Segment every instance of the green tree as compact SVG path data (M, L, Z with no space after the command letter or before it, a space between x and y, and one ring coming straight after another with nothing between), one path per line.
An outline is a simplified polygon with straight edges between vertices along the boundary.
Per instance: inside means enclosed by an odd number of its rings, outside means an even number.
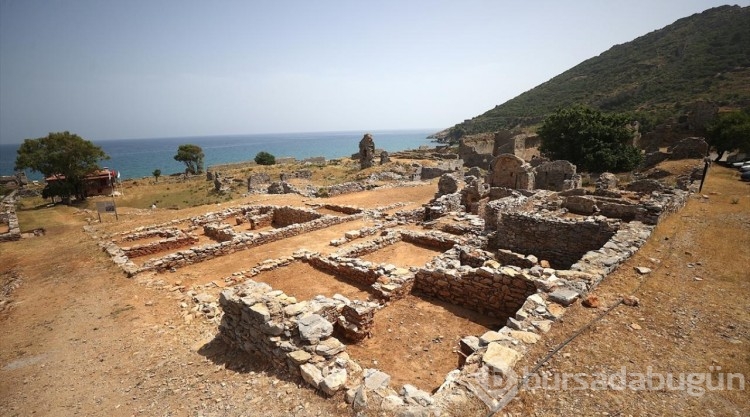
M155 178L155 182L158 182L158 179L161 175L161 170L159 169L155 169L152 173L152 174Z
M627 116L616 114L606 114L591 108L580 106L561 108L547 118L537 131L542 141L540 149L541 153L553 159L565 159L576 165L580 170L595 172L611 171L618 172L632 170L641 162L642 158L639 150L631 145L634 132L628 128L629 120Z
M205 156L201 147L193 144L183 144L178 147L177 153L174 157L175 160L185 163L186 167L186 171L192 174L198 174L203 172L203 161Z
M750 108L743 111L736 111L720 113L714 122L707 127L708 144L715 149L718 155L716 161L720 160L726 152L737 150L744 152L750 152Z
M108 155L99 147L75 134L64 132L49 133L46 137L34 139L25 139L18 150L15 165L16 170L30 169L33 171L42 173L45 177L56 176L60 179L47 185L43 193L45 198L59 196L65 201L69 201L74 196L80 200L86 199L86 193L84 178L88 175L100 169L97 161L109 159Z
M275 163L275 156L265 151L262 151L257 153L254 159L255 162L260 165L274 165Z

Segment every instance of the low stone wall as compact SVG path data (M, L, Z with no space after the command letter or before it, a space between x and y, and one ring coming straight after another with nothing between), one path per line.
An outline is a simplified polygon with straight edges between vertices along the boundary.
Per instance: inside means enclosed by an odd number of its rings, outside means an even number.
M564 219L558 217L544 216L538 213L520 212L522 213L505 213L498 217L494 234L490 239L490 249L506 249L525 255L534 254L539 260L547 260L554 268L565 269L580 259L586 252L600 248L617 231L618 222L608 221L602 217L589 217L582 220Z
M350 360L345 352L346 346L333 336L335 321L331 322L326 317L338 317L346 305L345 301L318 296L314 300L300 302L278 290L274 290L266 284L249 280L241 285L222 291L219 302L224 312L219 328L219 338L238 349L259 354L279 369L286 369L294 375L300 376L309 384L330 396L342 389L348 380L361 377L361 368L354 362Z
M274 214L272 213L267 213L265 214L260 214L252 216L248 216L247 218L250 225L250 229L259 229L264 227L273 226Z
M231 241L236 236L236 232L232 229L231 225L224 223L212 223L203 225L204 235L218 242L222 242Z
M123 247L122 252L129 258L133 258L145 256L164 251L177 249L192 245L198 242L198 238L193 235L180 233L174 236L144 245L137 245L130 247Z
M0 234L0 242L16 241L21 239L21 233L20 226L16 212L17 190L15 190L8 195L4 197L0 205L0 209L3 213L3 223L8 225L8 232Z
M321 214L313 210L286 206L279 207L276 207L273 211L273 224L279 227L284 227L295 224L309 222L321 218Z
M334 211L339 212L346 214L356 214L362 212L362 209L358 208L359 207L345 205L323 204L323 208Z
M657 224L664 215L677 211L684 206L689 193L681 190L667 188L663 186L657 187L658 182L649 180L640 183L637 189L644 186L643 191L619 192L611 196L601 195L605 190L599 191L599 194L578 196L572 195L563 198L562 206L572 212L583 215L597 214L613 219L619 219L627 222L636 221L652 225ZM646 198L637 199L642 193L647 193ZM622 198L626 193L631 199ZM609 194L613 192L605 191Z
M159 228L136 232L127 234L120 239L121 241L125 242L129 242L155 237L168 238L175 237L181 234L181 231L173 227L167 228Z
M320 218L306 223L296 224L266 232L236 234L232 240L219 243L194 247L147 262L137 271L154 270L160 271L179 268L188 265L205 261L217 257L226 255L290 237L354 220L361 218L363 214L346 216L324 216Z
M374 187L370 185L362 182L348 182L346 183L338 184L322 188L323 192L323 196L333 197L334 196L351 193L363 191L373 188ZM321 196L320 190L317 196Z
M449 269L437 262L416 272L413 291L493 317L505 319L513 316L526 300L526 298L536 292L533 278L522 272L520 268L514 267L503 267L496 269L485 267L473 268L466 266L460 269Z
M463 242L467 239L451 234L435 231L428 233L421 233L403 230L400 233L403 241L417 245L444 251L451 249L455 245Z

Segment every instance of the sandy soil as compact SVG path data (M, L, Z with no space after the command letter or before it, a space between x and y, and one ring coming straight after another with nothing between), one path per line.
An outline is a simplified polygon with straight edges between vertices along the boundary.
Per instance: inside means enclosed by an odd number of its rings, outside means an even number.
M305 263L296 262L291 265L262 273L255 276L254 280L267 283L275 289L283 290L287 295L292 296L300 300L308 300L320 294L329 297L339 294L353 300L369 300L370 294L364 286L357 285L319 270Z
M442 252L433 249L424 247L410 243L402 241L361 257L364 260L375 263L390 264L403 268L416 267L420 267Z
M480 335L493 327L499 328L497 320L483 316L472 311L436 300L409 295L404 298L391 303L376 313L373 336L358 344L350 345L346 348L352 358L359 361L363 366L376 367L391 375L393 386L399 387L405 384L411 384L429 392L438 388L443 382L447 373L458 367L458 343L461 338L470 335Z

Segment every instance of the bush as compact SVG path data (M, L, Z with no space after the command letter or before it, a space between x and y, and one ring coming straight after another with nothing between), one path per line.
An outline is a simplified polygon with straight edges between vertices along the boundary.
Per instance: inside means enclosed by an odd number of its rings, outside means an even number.
M274 165L275 163L275 156L267 152L263 151L257 153L254 159L255 162L260 165Z

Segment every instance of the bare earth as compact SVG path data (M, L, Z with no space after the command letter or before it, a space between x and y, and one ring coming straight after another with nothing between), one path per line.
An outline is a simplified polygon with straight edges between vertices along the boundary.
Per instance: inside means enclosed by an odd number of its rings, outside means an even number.
M289 255L296 248L333 252L328 241L362 225L349 223L239 253L218 262L214 260L168 273L128 279L82 230L87 216L70 207L39 208L21 214L46 229L46 236L0 244L0 416L139 416L308 416L351 415L340 395L327 401L300 382L266 369L264 361L232 350L215 340L216 324L200 318L186 324L180 303L184 296L176 285L208 284L269 258ZM660 223L647 245L595 290L604 307L589 310L577 303L526 356L516 369L531 368L551 350L599 316L625 293L640 298L640 307L618 306L557 352L542 369L547 372L617 372L624 365L630 373L653 368L654 372L734 372L750 377L750 274L750 184L737 181L735 172L715 166L702 193L691 197L686 209ZM448 305L410 296L381 311L376 318L375 336L360 346L349 346L352 357L368 368L374 361L394 378L393 386L409 382L429 391L456 365L456 338L481 332L499 325ZM523 391L499 415L571 416L576 415L638 416L642 415L733 416L749 415L750 401L746 391L707 391L696 397L684 391L643 391L608 389L597 391ZM435 183L421 187L387 189L330 198L324 201L372 208L407 199L416 207L432 198ZM130 230L138 226L203 213L213 208L205 206L178 211L158 210L153 213L123 209L120 223L105 219L111 230ZM419 248L412 259L402 250L385 257L406 265L421 265L429 254ZM303 205L300 197L256 196L240 201ZM634 273L635 265L654 269L647 276ZM167 285L149 285L162 279Z

